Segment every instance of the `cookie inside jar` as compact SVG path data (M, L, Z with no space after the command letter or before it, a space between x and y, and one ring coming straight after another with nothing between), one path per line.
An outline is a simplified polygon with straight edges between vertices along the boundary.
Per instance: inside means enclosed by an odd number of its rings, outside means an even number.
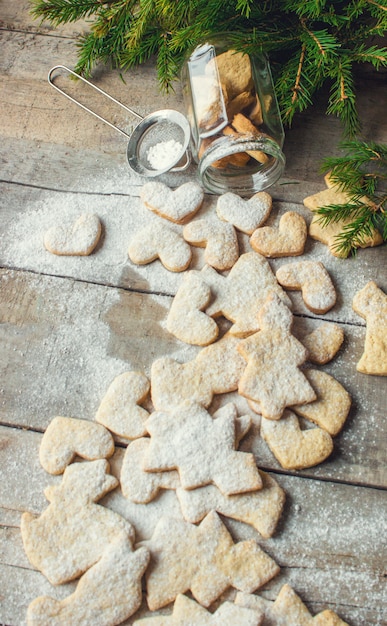
M269 187L280 178L286 163L282 150L284 133L268 61L265 55L252 56L230 45L226 37L220 37L205 42L196 47L189 57L183 69L183 88L191 130L191 151L198 165L199 176L204 187L215 193L233 191L245 196Z

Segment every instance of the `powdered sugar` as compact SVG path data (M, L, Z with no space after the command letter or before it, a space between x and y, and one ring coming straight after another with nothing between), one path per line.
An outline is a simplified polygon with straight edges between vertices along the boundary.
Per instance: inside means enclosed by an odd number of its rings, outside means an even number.
M161 170L174 166L181 156L183 145L173 139L170 140L160 142L148 149L147 158L153 169L157 170Z

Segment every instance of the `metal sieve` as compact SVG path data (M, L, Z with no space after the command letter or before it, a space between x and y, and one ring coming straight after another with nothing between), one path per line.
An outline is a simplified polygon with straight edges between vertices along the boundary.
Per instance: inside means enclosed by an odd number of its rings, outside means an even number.
M86 111L105 123L128 139L127 152L128 163L132 170L141 175L148 177L155 177L167 172L177 172L185 170L190 165L190 157L188 149L190 138L190 127L187 119L182 113L171 109L160 110L143 117L130 108L124 105L109 94L68 68L62 65L56 65L48 72L48 83L63 95ZM107 98L139 120L133 131L129 134L77 100L55 84L53 75L59 71L64 71L76 77ZM162 147L173 140L174 151L165 156L164 164L155 166L150 156L152 150Z

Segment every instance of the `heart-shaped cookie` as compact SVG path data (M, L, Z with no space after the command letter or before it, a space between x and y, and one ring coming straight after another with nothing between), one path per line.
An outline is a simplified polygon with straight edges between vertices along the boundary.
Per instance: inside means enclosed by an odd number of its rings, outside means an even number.
M204 198L204 193L202 187L195 182L188 182L173 190L163 183L155 181L150 181L143 186L140 193L140 197L143 203L152 211L162 217L178 224L184 224L199 210Z
M190 265L192 254L191 249L189 245L180 234L174 231L167 225L160 220L147 225L136 234L131 241L128 250L128 255L132 262L141 265L150 263L159 258L164 267L170 271L175 272L180 272L185 270Z
M211 296L211 290L198 273L189 272L186 273L173 301L167 318L166 325L168 331L182 341L189 344L205 346L215 341L218 335L219 329L215 321L203 311L209 303Z
M303 300L308 309L317 314L324 314L334 306L336 302L336 291L329 274L324 265L319 261L303 260L282 265L277 271L276 278L280 285L290 290L301 290Z
M44 244L46 249L53 254L67 256L87 256L94 250L100 238L102 230L101 224L97 215L93 214L81 214L74 222L67 224L56 225L50 228L44 235Z
M239 230L250 235L265 222L271 212L272 204L272 198L267 192L258 192L247 201L233 193L229 192L222 195L218 199L216 209L219 218L230 223Z
M149 415L147 411L140 405L145 401L150 389L150 383L147 377L140 371L127 371L117 376L110 385L96 413L96 421L103 425L112 432L128 439L135 439L146 434L145 422Z
M250 239L250 244L255 251L266 257L300 256L303 252L307 236L307 226L303 217L299 214L290 210L281 217L278 228L266 226L257 229L253 233Z
M268 445L270 449L283 468L293 470L306 468L314 466L324 461L331 453L333 449L333 443L332 438L326 431L319 428L314 428L305 430L301 430L297 416L287 409L279 421L268 420L262 417L261 424L261 435Z
M204 258L207 264L221 271L229 269L234 265L239 256L239 249L237 236L234 227L230 224L220 220L200 219L191 222L184 227L183 234L184 239L192 245L205 248Z

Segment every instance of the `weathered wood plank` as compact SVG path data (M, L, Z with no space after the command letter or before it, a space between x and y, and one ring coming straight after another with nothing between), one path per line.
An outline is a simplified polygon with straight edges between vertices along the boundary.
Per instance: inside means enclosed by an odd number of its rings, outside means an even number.
M277 475L276 479L286 491L287 499L283 517L274 536L268 540L262 540L250 526L224 519L236 541L254 537L281 565L281 574L262 591L266 598L274 599L282 584L288 582L299 592L313 613L329 607L335 610L353 626L367 624L382 626L386 610L384 594L386 553L381 538L385 536L387 519L387 492L378 490ZM37 457L41 434L1 427L0 433L3 443L0 452L0 465L4 468L2 493L0 507L20 513L25 509L39 514L48 506L42 491L46 485L60 482L61 476L48 476L40 466ZM0 570L3 581L0 608L0 620L13 626L22 625L28 603L36 596L45 593L63 597L74 588L74 584L53 589L41 574L34 572L25 555L19 530L14 526L3 525L0 541ZM166 513L180 515L174 492L164 492L155 503L141 506L131 504L117 489L103 499L103 503L133 523L139 540L151 535L153 528L160 516ZM119 478L123 449L118 448L111 461L112 473ZM17 464L11 462L15 457L19 459Z
M151 363L161 355L170 355L182 361L192 359L199 349L178 341L165 330L165 318L171 302L171 297L140 294L71 280L2 270L2 296L0 300L0 340L3 347L3 358L0 365L1 391L0 419L3 423L43 431L56 414L93 419L102 398L114 377L125 370L139 369L149 376ZM308 475L384 487L387 483L384 446L386 425L384 419L387 396L387 378L357 374L355 367L363 349L364 327L345 325L346 342L340 353L333 362L323 368L337 377L353 397L353 407L343 431L335 440L335 452L331 459L316 468L306 471ZM251 443L261 465L269 469L279 467L257 432ZM315 319L297 318L295 331L300 337L317 325ZM244 410L250 411L244 398L238 398ZM214 398L214 406L230 398Z

